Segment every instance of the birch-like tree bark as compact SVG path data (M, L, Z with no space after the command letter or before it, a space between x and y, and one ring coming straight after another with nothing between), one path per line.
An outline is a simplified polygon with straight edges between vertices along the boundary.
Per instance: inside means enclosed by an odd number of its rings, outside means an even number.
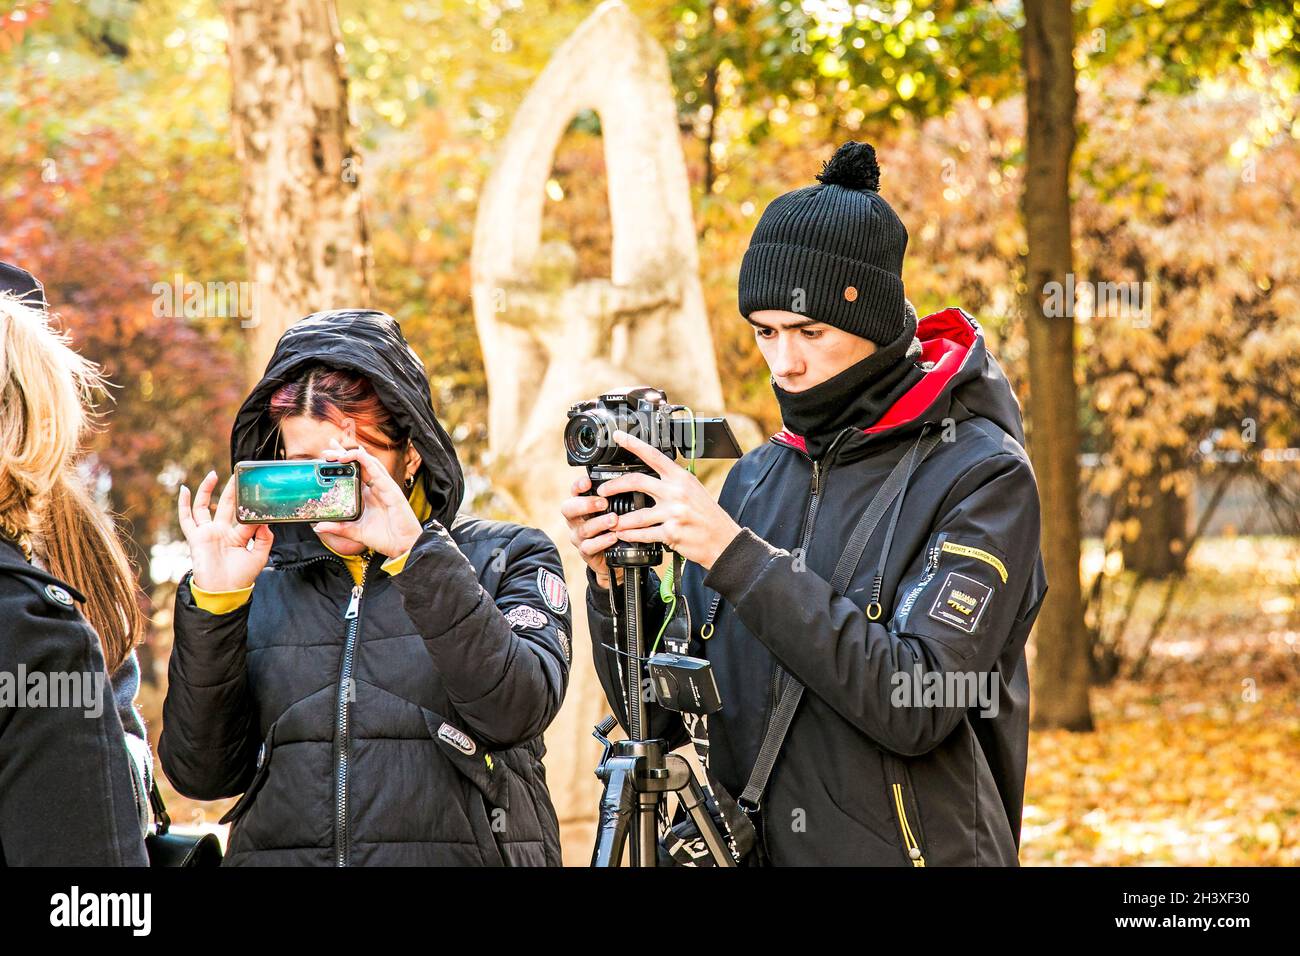
M228 0L222 5L228 26L232 87L231 122L236 154L243 176L243 228L250 279L254 282L254 315L240 318L250 335L246 366L251 380L259 377L281 333L298 318L320 309L367 306L368 300L369 249L360 189L360 158L355 149L355 129L349 111L342 45L333 0Z

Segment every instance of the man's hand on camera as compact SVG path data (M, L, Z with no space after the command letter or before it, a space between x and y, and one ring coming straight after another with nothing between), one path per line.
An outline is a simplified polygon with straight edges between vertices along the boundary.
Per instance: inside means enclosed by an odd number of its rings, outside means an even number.
M574 482L571 489L573 496L562 503L561 511L569 527L570 539L594 574L599 585L607 590L610 586L609 571L604 554L607 549L617 543L617 536L609 531L615 515L608 511L608 500L600 496L583 494L591 488L590 478L584 474Z
M623 448L634 454L654 470L657 476L633 472L602 482L597 495L607 498L618 493L640 491L651 497L656 504L624 515L600 515L616 540L630 542L658 542L708 570L742 529L695 476L649 444L623 431L614 431L614 439Z

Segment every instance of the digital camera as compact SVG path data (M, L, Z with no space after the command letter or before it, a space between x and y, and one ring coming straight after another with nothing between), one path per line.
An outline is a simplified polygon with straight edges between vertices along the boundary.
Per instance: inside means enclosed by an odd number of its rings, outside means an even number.
M624 466L636 470L650 471L635 455L616 444L613 438L614 430L623 430L653 446L670 458L738 458L741 452L730 427L724 418L690 418L674 417L677 412L686 410L684 406L669 404L663 391L649 386L642 386L623 391L607 393L596 399L577 403L569 409L564 438L568 465L600 468Z
M689 410L684 406L670 404L662 390L648 386L640 386L574 404L569 410L564 435L567 463L572 466L585 466L592 484L587 494L594 495L603 482L631 472L654 474L653 469L632 452L619 446L612 435L619 429L651 445L670 458L702 459L739 458L742 452L726 419L682 417L677 413ZM658 565L663 553L659 543L621 543L605 551L609 566ZM652 505L654 501L640 491L612 495L609 507L614 514L625 514Z

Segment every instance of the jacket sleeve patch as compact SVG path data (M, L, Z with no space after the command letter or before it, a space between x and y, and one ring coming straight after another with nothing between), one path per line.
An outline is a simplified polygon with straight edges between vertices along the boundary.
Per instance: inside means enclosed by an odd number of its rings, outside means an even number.
M477 749L476 743L464 732L444 721L438 729L438 737L463 753L470 756L474 755Z
M557 613L562 614L568 609L569 599L567 587L562 577L544 567L539 569L536 580L538 591L547 605Z
M946 539L942 545L941 551L973 558L982 561L995 569L998 573L1003 583L1008 581L1008 573L1004 563L998 557L983 549L967 545L960 544Z
M520 628L539 628L547 625L550 621L543 612L527 605L518 605L505 612L504 617L513 629Z
M945 579L929 612L930 617L970 634L974 632L993 594L992 589L970 577L956 572L950 572Z

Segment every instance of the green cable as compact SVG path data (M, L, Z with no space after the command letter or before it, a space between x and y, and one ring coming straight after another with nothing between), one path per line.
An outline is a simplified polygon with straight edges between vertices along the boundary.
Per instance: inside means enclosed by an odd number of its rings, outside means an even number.
M648 656L655 653L668 624L674 615L677 599L674 586L676 578L675 566L677 557L675 553L665 576L660 582L659 595L666 607L662 623ZM687 460L687 470L691 475L696 476L696 469L698 442L698 426L692 409L688 406L679 406L674 412L685 411L689 414L692 425L690 455Z
M647 656L653 655L657 649L668 624L672 618L675 611L676 595L672 591L672 583L675 576L672 562L660 584L660 598L664 601L666 608L661 625L654 642ZM669 599L664 598L665 585L667 585L670 593Z

